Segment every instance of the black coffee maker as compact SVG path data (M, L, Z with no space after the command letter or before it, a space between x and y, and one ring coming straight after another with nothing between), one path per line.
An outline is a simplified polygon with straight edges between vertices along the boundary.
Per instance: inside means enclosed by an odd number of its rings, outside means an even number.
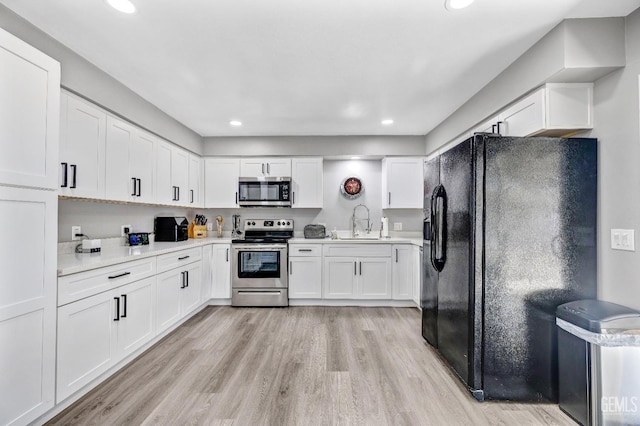
M155 242L169 242L184 241L188 239L188 231L189 221L184 217L156 217L154 223Z

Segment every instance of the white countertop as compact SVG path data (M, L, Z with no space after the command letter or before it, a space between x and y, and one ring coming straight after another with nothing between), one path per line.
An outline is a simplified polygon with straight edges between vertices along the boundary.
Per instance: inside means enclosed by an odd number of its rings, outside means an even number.
M144 258L151 257L190 248L212 244L227 244L231 243L231 238L221 238L210 237L199 239L189 239L185 241L177 242L156 242L143 246L128 246L106 247L98 254L58 254L57 273L58 276L63 276L98 268Z
M330 239L332 238L316 239L294 238L289 240L289 244L410 244L422 247L424 241L420 238L412 237L399 237L395 237L376 239Z

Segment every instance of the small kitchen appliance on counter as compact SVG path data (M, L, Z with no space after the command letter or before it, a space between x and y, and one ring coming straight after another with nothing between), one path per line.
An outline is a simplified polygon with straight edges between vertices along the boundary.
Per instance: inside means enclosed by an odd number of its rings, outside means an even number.
M232 239L232 306L258 306L262 307L283 306L288 306L288 239L293 238L293 219L247 219L244 223L244 239Z
M155 242L171 242L184 241L188 239L188 233L189 223L185 217L156 217L154 223Z
M316 224L309 224L304 227L304 239L324 239L326 236L326 229L324 225Z

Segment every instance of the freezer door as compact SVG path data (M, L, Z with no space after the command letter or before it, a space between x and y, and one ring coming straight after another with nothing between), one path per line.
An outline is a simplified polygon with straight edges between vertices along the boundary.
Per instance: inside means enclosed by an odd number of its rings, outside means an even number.
M423 212L424 216L423 237L423 255L421 307L422 307L422 335L430 344L436 347L438 346L437 327L438 283L438 273L433 266L431 261L432 217L432 195L435 189L439 184L439 171L440 165L438 157L424 162L424 205Z
M443 187L444 201L433 204L441 204L437 209L444 208L442 214L446 224L444 232L441 251L435 250L435 256L445 255L446 260L438 277L437 296L437 323L438 349L465 383L469 383L471 338L470 321L472 317L470 306L472 283L471 231L473 198L473 178L474 174L473 139L468 139L440 156L440 183ZM436 212L436 218L441 213ZM445 226L440 222L439 227Z

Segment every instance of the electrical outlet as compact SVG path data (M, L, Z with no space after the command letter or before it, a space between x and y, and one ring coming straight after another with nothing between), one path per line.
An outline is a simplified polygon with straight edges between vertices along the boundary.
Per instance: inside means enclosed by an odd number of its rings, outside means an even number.
M402 231L402 223L400 222L394 222L394 231Z
M635 237L633 229L611 229L611 248L615 250L635 251Z
M121 228L121 237L126 237L131 231L131 225L122 225Z
M81 230L81 226L72 226L71 233L72 231L71 237L71 241L78 241L82 239L82 237L75 235L83 233L82 232Z

